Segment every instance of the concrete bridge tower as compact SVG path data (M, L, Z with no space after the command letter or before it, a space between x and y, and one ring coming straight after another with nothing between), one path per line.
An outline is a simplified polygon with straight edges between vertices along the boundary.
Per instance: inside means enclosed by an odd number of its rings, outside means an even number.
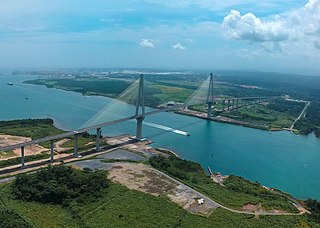
M145 96L144 91L144 77L141 73L139 81L138 95L137 96L136 111L135 116L137 121L136 134L136 139L142 139L142 127L143 121L145 118L145 109L144 100Z
M212 108L214 100L213 89L213 75L212 73L210 74L209 85L207 97L207 103L208 107L207 114L207 118L211 118L212 116Z

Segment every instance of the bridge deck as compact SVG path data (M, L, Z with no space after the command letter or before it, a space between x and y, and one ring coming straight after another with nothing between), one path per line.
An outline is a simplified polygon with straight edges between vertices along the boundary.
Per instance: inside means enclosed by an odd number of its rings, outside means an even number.
M7 151L12 150L30 145L38 144L40 143L57 140L60 139L69 137L87 132L100 128L101 128L109 126L128 121L134 119L138 118L142 115L137 115L139 116L132 116L124 118L99 124L85 128L56 135L46 137L17 144L1 147L0 148L0 152L3 151ZM178 107L171 107L170 108L154 110L149 112L147 112L143 115L146 116L153 115L162 112L170 111L174 110L179 108Z

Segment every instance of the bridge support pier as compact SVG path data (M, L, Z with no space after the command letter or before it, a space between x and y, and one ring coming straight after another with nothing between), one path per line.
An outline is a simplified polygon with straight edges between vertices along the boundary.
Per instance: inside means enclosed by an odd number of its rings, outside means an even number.
M206 108L208 108L207 113L207 118L212 118L212 108L214 101L213 84L213 75L211 72L209 79L209 85L207 97L207 103L208 107Z
M239 104L239 99L237 99L236 103L236 107L238 110Z
M25 147L21 147L21 168L24 168L25 166L25 152L24 154L25 150L24 152Z
M207 117L207 118L211 118L212 116L212 107L213 103L209 102L211 103L208 103Z
M222 105L222 112L224 112L225 106L225 100L223 100Z
M135 114L137 122L136 131L136 139L141 140L142 138L142 129L143 121L145 117L145 113L144 98L145 94L144 93L144 79L143 75L140 75L139 86L138 96L137 97L136 112ZM140 114L140 110L141 108L141 112Z
M137 118L136 134L136 138L138 139L142 139L142 128L144 117L139 117L141 118Z
M53 141L50 141L50 162L53 162L54 160L54 146Z
M231 110L230 109L230 100L228 100L228 104L227 111Z
M96 131L96 151L99 151L97 152L101 151L100 145L101 133L101 128L97 128Z
M76 133L74 136L74 156L78 156L78 136Z
M234 110L235 101L236 100L232 99L232 109L230 110Z

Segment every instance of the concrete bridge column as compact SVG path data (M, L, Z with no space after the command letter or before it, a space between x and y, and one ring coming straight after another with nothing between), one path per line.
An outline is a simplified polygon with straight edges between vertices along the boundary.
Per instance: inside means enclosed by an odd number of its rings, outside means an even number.
M228 100L228 104L227 108L228 112L230 109L230 100Z
M22 147L21 148L21 168L24 168L25 166L25 158L24 149L26 148Z
M50 141L50 162L53 162L54 160L54 146L53 141Z
M225 106L225 100L223 100L222 105L222 112L224 112Z
M239 99L237 99L236 104L236 108L240 107L239 106Z
M137 121L136 134L136 138L138 139L142 139L142 126L144 118L145 117L140 117L136 119Z
M136 139L140 140L141 138L142 140L142 125L143 121L145 118L145 109L144 100L145 95L144 90L144 79L143 75L140 75L139 84L139 88L138 92L136 108L136 112L135 114L137 122L136 133ZM140 111L140 107L141 109L141 114Z
M96 131L96 151L101 151L100 144L101 132L101 128L97 128Z
M74 136L74 155L77 156L78 154L78 136L76 133Z
M207 117L207 118L211 118L212 116L212 107L213 103L209 102L208 104Z
M211 72L209 79L209 85L207 97L207 102L206 102L208 106L207 114L207 118L211 118L212 116L212 106L214 102L213 84L213 75Z
M232 99L232 111L234 109L235 101L236 100Z

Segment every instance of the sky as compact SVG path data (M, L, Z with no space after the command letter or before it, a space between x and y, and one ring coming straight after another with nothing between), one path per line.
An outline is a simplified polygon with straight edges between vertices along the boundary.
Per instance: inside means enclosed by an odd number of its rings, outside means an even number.
M320 0L232 0L89 0L1 0L0 13L0 68L76 68L80 67L113 68L193 69L205 70L214 69L251 70L320 75Z

